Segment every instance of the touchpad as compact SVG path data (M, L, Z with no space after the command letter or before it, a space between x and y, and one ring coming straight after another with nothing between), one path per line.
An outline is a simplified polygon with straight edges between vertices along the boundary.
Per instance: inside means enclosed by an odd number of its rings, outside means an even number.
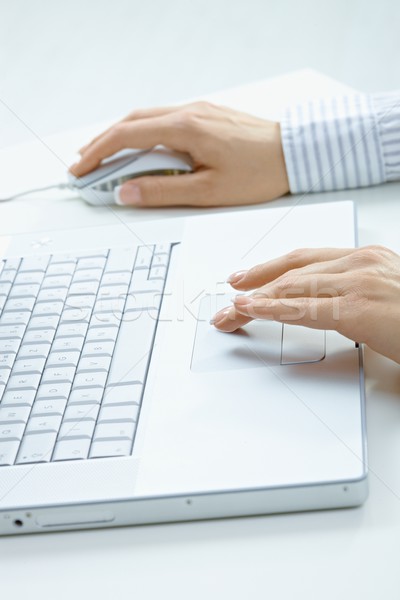
M210 325L210 320L217 311L231 305L231 295L206 295L200 303L196 333L192 357L191 369L198 372L227 370L296 364L302 364L321 361L325 356L325 332L292 325L283 325L276 322L265 320L255 320L236 332L232 333L222 333Z

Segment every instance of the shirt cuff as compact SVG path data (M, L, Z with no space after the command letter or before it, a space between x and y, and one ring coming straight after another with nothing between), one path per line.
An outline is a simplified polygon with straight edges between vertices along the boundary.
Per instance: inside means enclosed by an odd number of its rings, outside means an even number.
M319 99L289 108L281 120L282 142L291 193L312 192L319 192L374 185L382 183L387 180L387 168L383 145L381 139L381 127L388 127L382 120L385 108L379 104L379 99L365 94L356 93L340 97L333 97L329 99ZM391 168L396 169L393 164Z
M381 145L381 149L384 166L385 181L392 181L400 179L400 91L391 93L377 94L372 95L372 103L376 117L376 122Z

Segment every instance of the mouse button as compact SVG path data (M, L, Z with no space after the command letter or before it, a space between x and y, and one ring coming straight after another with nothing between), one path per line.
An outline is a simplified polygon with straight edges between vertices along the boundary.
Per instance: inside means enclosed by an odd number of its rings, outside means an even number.
M326 355L326 333L324 330L312 329L296 325L289 325L285 324L283 327L281 353L281 365L299 364L303 364L322 361Z
M111 158L105 161L96 169L80 177L76 177L69 173L68 174L68 178L71 185L79 189L90 186L99 182L117 172L128 167L138 160L138 158L145 153L136 151L134 152L130 151L129 154L125 154L121 156Z

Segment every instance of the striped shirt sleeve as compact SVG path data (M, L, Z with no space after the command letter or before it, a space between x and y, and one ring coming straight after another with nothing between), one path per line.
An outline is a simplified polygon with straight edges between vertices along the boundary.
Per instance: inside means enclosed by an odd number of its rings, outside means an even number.
M312 192L319 192L374 185L400 179L400 92L391 93L370 95L357 93L328 99L319 99L288 108L281 121L282 142L291 193Z

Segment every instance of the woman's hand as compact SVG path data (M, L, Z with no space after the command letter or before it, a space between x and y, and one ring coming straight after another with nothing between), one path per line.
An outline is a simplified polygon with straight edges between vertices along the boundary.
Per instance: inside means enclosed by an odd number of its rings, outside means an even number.
M237 295L232 306L217 313L212 321L221 331L232 332L253 319L270 319L284 323L302 325L313 328L335 330L357 342L363 342L376 351L400 363L400 257L390 250L379 246L371 246L358 249L309 249L297 250L285 256L254 267L247 271L234 273L227 280L235 289L241 291L256 290L250 295Z
M103 133L81 149L81 160L69 169L76 176L81 176L97 167L103 159L124 148L146 149L160 144L172 149L189 153L194 161L195 168L194 173L176 176L150 176L138 178L124 184L120 192L120 200L125 204L145 207L178 205L215 206L258 203L276 198L289 192L289 187L281 141L280 128L278 123L264 120L227 108L200 102L180 107L172 107L138 111L132 113Z

